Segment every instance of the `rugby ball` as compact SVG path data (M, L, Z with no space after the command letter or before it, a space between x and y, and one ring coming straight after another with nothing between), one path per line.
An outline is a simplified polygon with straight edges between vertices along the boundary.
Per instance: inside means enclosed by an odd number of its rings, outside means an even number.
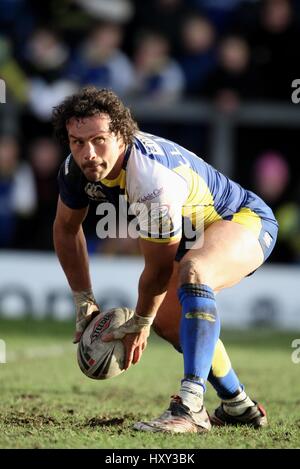
M121 340L115 340L108 342L102 342L101 337L104 333L108 333L112 328L120 326L133 316L134 311L128 308L115 308L108 311L99 313L89 324L82 335L77 350L77 358L80 369L87 377L94 379L106 379L114 377L118 375L124 371L124 364L125 354L123 344Z

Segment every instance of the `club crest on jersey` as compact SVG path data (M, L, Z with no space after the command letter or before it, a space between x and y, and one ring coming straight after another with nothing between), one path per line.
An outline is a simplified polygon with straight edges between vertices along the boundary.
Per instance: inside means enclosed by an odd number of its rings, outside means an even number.
M109 327L112 316L110 314L106 314L104 317L95 323L93 330L91 334L90 339L91 343L92 343L99 337L100 333L102 334L104 330L105 330Z
M173 231L174 227L172 219L169 212L169 206L167 205L159 205L161 206L156 206L150 210L149 217L149 223L152 228L157 227L159 233L168 232L168 233ZM152 204L155 205L157 204Z
M159 220L164 219L169 216L169 207L166 205L160 205L151 209L150 214L150 218L153 220Z
M85 189L84 189L89 198L95 201L107 200L106 196L102 190L100 184L90 182L86 184Z

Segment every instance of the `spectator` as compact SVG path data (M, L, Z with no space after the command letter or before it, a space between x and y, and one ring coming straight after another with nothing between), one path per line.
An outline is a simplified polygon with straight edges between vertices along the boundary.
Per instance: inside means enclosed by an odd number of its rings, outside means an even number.
M176 56L181 47L181 39L178 33L180 32L183 17L191 10L187 6L185 0L134 0L135 8L135 16L130 29L139 32L144 29L163 33L168 38L171 48L171 53ZM134 43L135 34L132 42ZM130 36L130 30L128 31Z
M56 0L47 0L46 2L42 2L39 0L25 0L26 2L31 4L31 7L35 13L39 24L56 31L66 42L71 47L73 47L82 41L83 36L89 32L93 23L93 17L83 8L73 0L62 1Z
M300 203L299 192L297 198L292 198L288 201L281 204L275 212L279 223L279 247L281 247L280 257L279 255L274 259L286 262L291 262L300 264Z
M134 12L133 5L130 0L109 0L109 2L106 0L74 0L74 2L81 6L81 8L88 12L92 17L96 17L97 19L119 23L125 23L129 21L132 17Z
M44 121L48 121L51 115L52 109L62 98L75 91L77 87L74 83L67 79L65 74L66 66L69 56L69 52L67 47L53 31L44 28L35 30L25 47L23 64L30 80L29 105L36 118Z
M214 27L211 22L204 17L198 16L187 16L183 22L181 32L181 40L182 44L181 53L181 58L179 62L184 72L186 83L186 90L188 94L193 94L198 88L202 86L208 75L216 66L216 52L215 48L216 34Z
M264 199L272 208L279 222L279 230L278 245L274 252L274 262L300 262L300 207L296 201L291 199L291 186L290 188L291 175L290 168L285 158L280 152L272 150L264 152L256 159L253 170L254 191Z
M0 247L3 248L13 247L16 240L17 234L18 219L30 216L33 212L36 206L36 197L32 173L29 165L20 161L20 149L19 144L13 136L5 135L0 137Z
M71 62L69 70L69 77L81 86L91 84L101 88L102 87L110 88L119 94L124 95L130 92L133 86L134 78L134 74L132 65L129 59L121 50L123 34L123 30L120 25L109 23L104 23L95 27L89 35L80 49L76 53Z
M24 38L27 38L33 29L37 19L35 10L33 9L28 0L1 0L0 30L1 33L11 38L15 44L17 50L24 42Z
M51 250L53 246L51 230L56 209L57 193L57 172L60 165L62 157L58 145L51 139L47 137L38 137L35 141L31 142L29 149L28 157L32 167L37 197L37 209L32 220L32 231L31 248L36 249L47 249Z
M234 12L241 4L245 3L245 0L189 0L191 5L198 8L198 10L206 15L213 23L219 32L224 33L228 28L231 24Z
M251 24L250 30L244 32L248 38L253 51L253 55L256 67L260 70L261 74L264 78L264 99L273 100L281 100L290 101L290 89L293 79L298 77L299 73L299 61L300 55L298 49L295 45L298 44L300 38L299 27L294 12L293 5L290 0L264 0L260 5L258 21Z
M139 96L167 101L173 100L179 97L183 91L185 82L183 73L180 67L175 60L170 57L170 45L168 39L161 34L154 32L147 32L138 38L137 45L134 55L134 61L136 76L135 93Z
M290 177L290 172L288 164L284 157L279 152L273 151L267 151L258 157L254 166L254 189L274 210L280 201L282 201L282 197L288 185Z
M237 108L241 100L259 98L262 92L260 79L251 62L250 50L246 41L240 37L230 36L222 40L219 47L219 66L208 78L204 87L199 89L199 93L213 99L223 110L233 110Z
M10 99L19 104L23 104L27 101L28 97L28 82L27 77L22 69L18 63L13 56L13 49L11 41L3 36L0 35L0 77L6 82L7 91L10 95Z

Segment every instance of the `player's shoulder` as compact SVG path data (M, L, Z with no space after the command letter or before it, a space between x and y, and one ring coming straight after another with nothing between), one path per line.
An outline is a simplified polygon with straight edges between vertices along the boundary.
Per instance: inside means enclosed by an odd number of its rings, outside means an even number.
M58 175L58 183L60 196L63 202L69 207L73 209L77 209L85 207L88 205L88 195L86 190L87 182L85 177L76 163L71 153L62 163Z
M76 163L71 153L65 158L65 159L62 163L59 170L58 178L70 183L75 182L81 179L82 177L82 173L80 169Z
M152 134L140 131L135 134L134 146L137 152L142 155L147 156L154 160L164 156L170 152L174 153L174 149L177 145L176 143L165 138Z
M162 147L159 137L139 131L136 135L129 160L127 166L127 180L134 179L135 184L139 181L143 184L148 184L156 179L161 179L167 171L170 178L170 158L167 157L166 149Z
M144 164L144 161L151 160L162 165L170 170L177 168L182 165L187 165L197 169L197 166L206 164L202 158L192 151L182 146L176 142L163 137L143 132L138 132L135 137L134 147L137 155L139 157L139 164Z
M171 193L174 198L174 191L186 193L186 182L176 172L172 171L173 166L178 166L179 163L175 161L175 158L168 158L164 149L160 147L160 142L155 139L152 135L143 133L138 133L133 146L126 170L126 181L127 191L130 201L146 202L153 199L157 200L162 198L164 194L170 196Z
M155 135L146 132L138 131L135 135L134 144L138 151L139 151L143 154L150 154L161 153L161 143L164 139Z

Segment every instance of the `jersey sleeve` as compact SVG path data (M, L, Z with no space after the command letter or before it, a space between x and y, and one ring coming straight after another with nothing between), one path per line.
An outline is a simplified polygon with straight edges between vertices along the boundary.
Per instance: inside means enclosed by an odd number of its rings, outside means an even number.
M151 242L162 243L168 243L172 241L180 240L182 235L182 208L187 197L188 190L186 183L180 176L156 161L146 157L137 159L137 165L134 164L134 157L130 162L131 167L128 176L128 191L130 212L135 215L138 223L137 228L139 236Z
M84 190L84 178L80 170L73 160L72 155L69 155L63 163L60 168L58 175L58 180L59 192L61 199L65 205L72 209L79 209L87 207L89 204L89 200L87 195Z

